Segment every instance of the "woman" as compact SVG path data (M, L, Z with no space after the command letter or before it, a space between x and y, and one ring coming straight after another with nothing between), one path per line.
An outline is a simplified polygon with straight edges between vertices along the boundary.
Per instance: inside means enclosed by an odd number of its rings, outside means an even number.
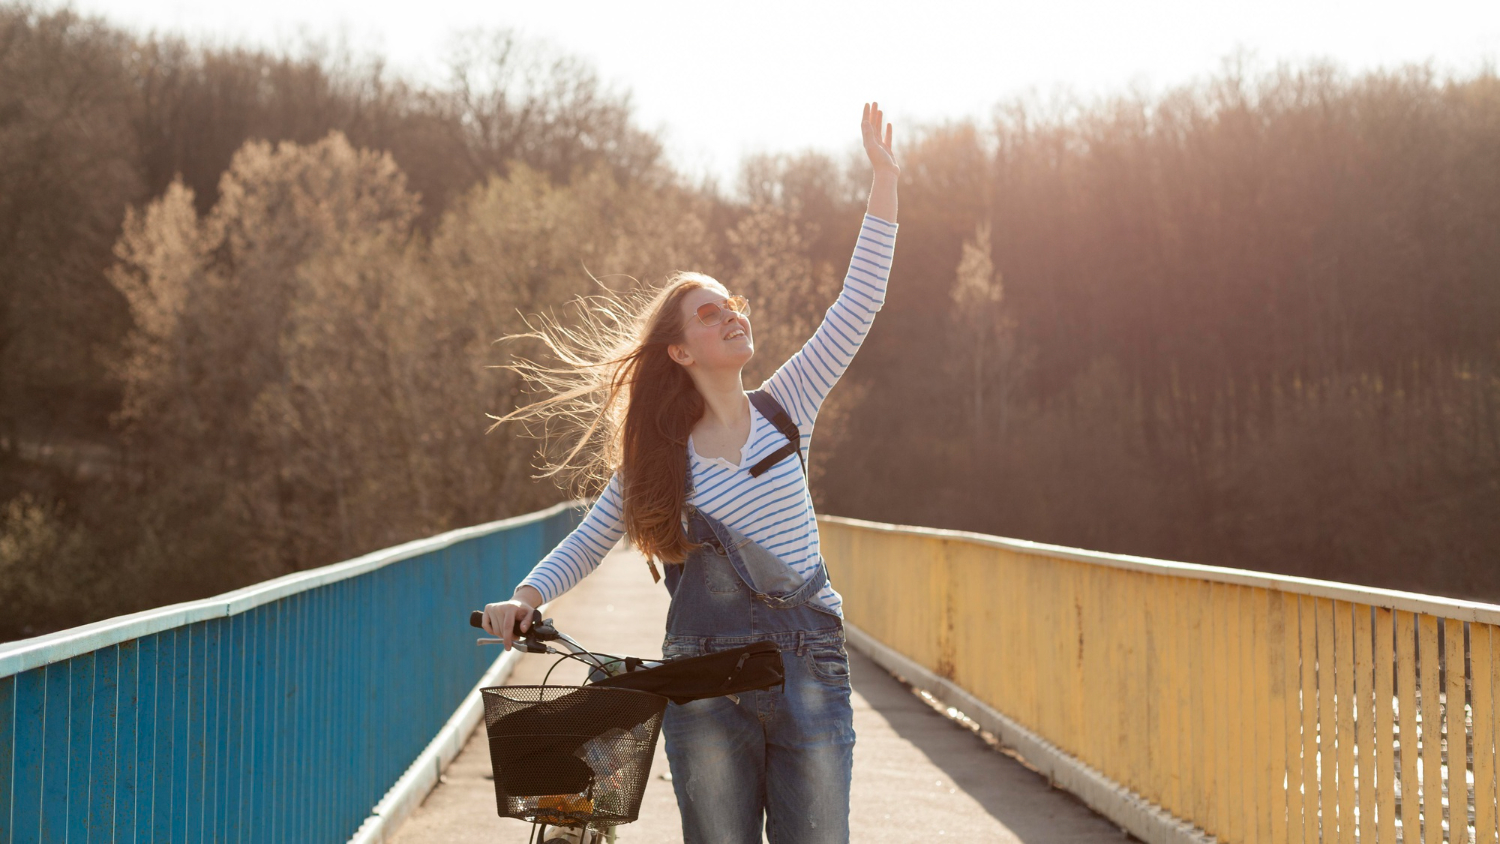
M777 641L782 651L786 682L779 688L668 706L662 730L687 844L757 844L763 822L772 844L847 842L854 735L840 598L821 563L816 522L803 468L818 409L850 362L884 301L896 234L898 168L891 150L892 129L875 103L866 105L860 128L875 173L863 223L843 288L811 339L762 385L792 419L800 436L800 455L785 447L789 439L756 408L742 387L742 368L755 352L747 302L707 275L678 272L634 313L597 308L613 325L592 325L593 334L562 330L525 334L546 341L568 366L549 370L528 362L513 368L557 394L501 418L591 419L568 461L599 443L587 469L610 469L608 484L579 526L525 577L510 600L487 605L483 627L509 644L514 618L526 629L533 608L560 595L592 571L623 534L649 560L667 563L666 582L672 596L662 653L668 658L736 647L752 641ZM751 469L780 450L785 456L757 472Z

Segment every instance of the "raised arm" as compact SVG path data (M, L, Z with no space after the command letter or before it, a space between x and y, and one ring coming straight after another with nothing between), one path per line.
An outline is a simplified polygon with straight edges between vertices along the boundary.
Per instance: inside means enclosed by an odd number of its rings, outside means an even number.
M806 344L790 357L763 385L778 399L805 434L810 431L823 401L849 365L883 304L894 253L899 170L891 153L891 129L888 123L883 141L880 137L881 114L877 104L867 104L861 126L867 153L875 170L866 211L841 291Z
M866 105L861 127L863 143L874 170L873 183L867 205L867 213L892 224L897 223L897 188L900 170L894 158L892 148L892 126L886 122L883 140L881 134L883 115L876 103Z

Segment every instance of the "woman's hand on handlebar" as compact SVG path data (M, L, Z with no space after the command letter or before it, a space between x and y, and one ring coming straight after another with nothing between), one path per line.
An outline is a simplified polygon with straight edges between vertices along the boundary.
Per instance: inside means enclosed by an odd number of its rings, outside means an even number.
M522 586L516 590L515 595L508 601L487 604L484 610L483 621L483 629L491 635L502 639L506 650L510 649L515 639L515 631L518 627L523 634L529 630L533 612L542 602L540 593L532 586Z

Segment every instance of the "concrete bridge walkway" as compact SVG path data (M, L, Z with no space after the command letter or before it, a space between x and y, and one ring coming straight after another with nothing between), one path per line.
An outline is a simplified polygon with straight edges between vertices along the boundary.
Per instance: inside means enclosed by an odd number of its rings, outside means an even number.
M1046 779L942 714L874 662L850 648L856 742L851 813L851 842L959 841L1093 844L1137 840L1066 792L1050 786ZM622 542L594 573L547 609L557 626L587 647L658 659L668 602L667 590L652 581L642 557ZM531 825L497 815L487 745L482 722L432 793L395 833L397 844L525 844ZM619 841L670 844L682 841L679 817L663 747L660 741L639 820L618 830ZM557 657L526 654L506 684L537 684ZM585 674L583 667L569 662L552 673L551 683L577 684Z

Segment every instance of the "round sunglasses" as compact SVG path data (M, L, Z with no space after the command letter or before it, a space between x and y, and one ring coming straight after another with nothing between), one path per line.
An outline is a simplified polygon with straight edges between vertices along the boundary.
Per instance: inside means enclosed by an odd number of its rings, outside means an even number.
M707 303L699 307L696 311L697 318L706 326L714 326L720 324L727 318L726 311L732 311L746 317L749 313L749 301L747 297L739 295L733 295L719 303Z

